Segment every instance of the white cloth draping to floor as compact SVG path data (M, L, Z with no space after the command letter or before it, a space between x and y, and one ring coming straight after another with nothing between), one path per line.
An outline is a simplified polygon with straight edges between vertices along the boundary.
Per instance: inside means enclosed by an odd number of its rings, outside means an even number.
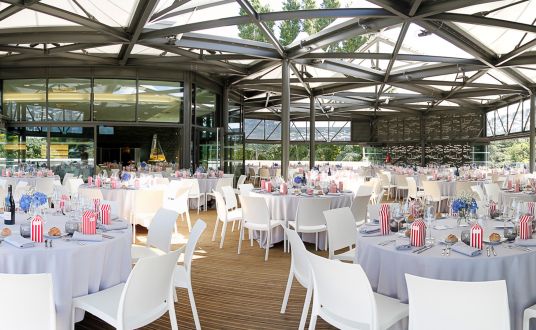
M499 210L502 211L505 205L506 206L510 206L512 202L514 199L519 202L527 202L536 201L536 194L532 193L519 192L519 193L501 190L499 193L499 199L498 203L499 205Z
M71 306L72 298L89 294L114 286L126 280L131 270L131 229L120 232L108 232L107 234L116 238L106 239L100 242L84 242L82 246L79 242L55 239L52 248L45 248L44 243L36 243L36 247L20 249L3 242L0 248L0 272L18 274L51 273L52 277L58 329L71 329ZM56 226L64 233L67 216L44 215L46 234L51 227ZM0 230L5 227L11 228L13 235L19 235L20 224L27 219L27 214L17 214L16 225L10 226L0 225ZM80 321L83 317L83 312L78 312L75 320ZM31 310L27 314L31 316Z

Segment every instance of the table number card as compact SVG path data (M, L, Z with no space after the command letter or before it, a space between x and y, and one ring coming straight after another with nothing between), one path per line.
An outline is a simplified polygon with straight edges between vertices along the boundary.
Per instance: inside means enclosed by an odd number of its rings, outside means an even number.
M481 250L482 248L483 234L483 229L479 224L475 224L471 227L470 246Z
M380 207L379 211L380 231L382 235L389 235L390 233L389 219L390 217L390 208L389 204L381 204Z
M43 236L43 220L41 216L37 215L33 218L33 219L31 223L31 240L34 242L42 242L44 241Z
M530 215L525 215L520 218L519 223L519 238L522 239L531 239L532 237L532 225L533 217Z
M410 235L411 245L417 247L424 246L425 243L426 227L425 223L421 220L418 220L413 222L411 226L411 230Z
M88 235L92 235L96 234L96 222L95 213L91 211L87 210L86 210L83 215L82 220L82 233Z
M110 214L111 208L110 204L102 204L101 207L101 221L103 225L108 225L110 222Z

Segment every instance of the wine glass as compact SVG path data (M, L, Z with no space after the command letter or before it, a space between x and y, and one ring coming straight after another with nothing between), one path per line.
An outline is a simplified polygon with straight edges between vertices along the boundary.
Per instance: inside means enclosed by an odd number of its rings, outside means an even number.
M427 207L426 205L424 217L426 221L427 225L428 234L426 240L426 245L433 245L434 241L434 239L432 236L432 229L433 221L435 218L435 214L433 206L429 205Z

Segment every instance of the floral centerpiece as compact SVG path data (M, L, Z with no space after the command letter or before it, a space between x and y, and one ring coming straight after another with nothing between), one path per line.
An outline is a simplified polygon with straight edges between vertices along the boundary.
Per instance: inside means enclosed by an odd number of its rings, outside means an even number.
M31 195L25 194L21 196L20 203L19 201L20 207L24 212L28 212L30 209L33 205L36 209L44 205L48 202L48 198L47 197L44 193L39 192L35 192Z
M123 172L121 175L121 181L126 182L128 182L131 178L131 177L130 173L126 172Z
M467 224L467 218L470 213L475 212L478 208L476 201L471 195L461 195L452 201L452 212L458 214L458 225Z

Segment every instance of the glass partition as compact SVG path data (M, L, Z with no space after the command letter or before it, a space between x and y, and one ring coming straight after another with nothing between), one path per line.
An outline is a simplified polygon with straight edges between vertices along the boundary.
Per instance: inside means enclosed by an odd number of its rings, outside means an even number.
M67 173L71 173L76 176L81 175L85 177L93 174L95 162L94 141L93 127L79 127L68 126L64 127L51 127L50 138L50 166L54 172L62 177Z
M18 79L16 80L4 80L3 85L3 113L10 121L42 121L46 120L46 79Z
M161 122L170 122L177 123L181 121L181 117L183 104L183 84L178 82L168 82L158 81L140 80L138 84L138 121Z
M91 79L73 79L49 79L48 86L48 121L90 121Z
M205 127L217 127L216 116L216 107L217 99L216 94L208 90L201 88L197 87L195 90L195 120L194 124Z
M135 121L136 101L136 80L104 79L94 79L94 119L100 121Z

